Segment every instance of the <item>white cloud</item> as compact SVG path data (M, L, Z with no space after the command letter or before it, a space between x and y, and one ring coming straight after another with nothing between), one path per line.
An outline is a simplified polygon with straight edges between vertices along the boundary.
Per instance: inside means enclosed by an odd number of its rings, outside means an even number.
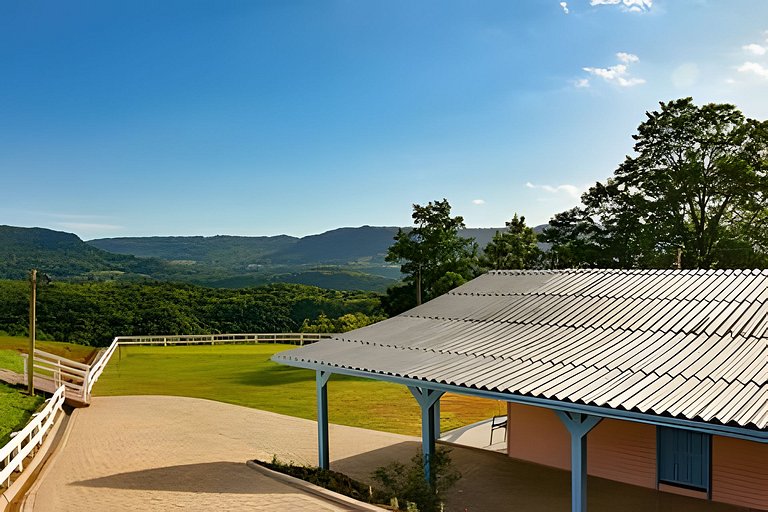
M606 81L615 83L622 87L631 87L645 83L644 79L630 76L628 65L639 61L637 55L619 51L616 55L621 64L617 64L606 68L590 67L584 67L583 70L592 75L602 78Z
M637 55L632 54L624 52L618 52L616 55L618 59L622 62L627 64L639 61L639 59Z
M544 191L551 194L563 194L572 198L579 198L585 190L574 185L564 184L555 186L547 185L536 185L530 182L526 182L525 186L530 189L536 189Z
M737 71L744 73L752 73L762 78L768 79L768 68L758 63L752 62L746 62L738 67Z
M581 78L583 79L578 79L574 81L574 86L578 88L586 88L590 87L590 84L589 79L585 78Z
M567 2L563 1L558 5L560 5L566 15L570 13Z
M483 205L485 204L485 200L481 199L476 199L472 200L472 203L476 205Z
M653 5L653 0L590 0L590 5L594 6L609 5L620 5L625 11L632 12L646 12L651 10Z
M758 44L754 43L742 46L742 49L748 53L759 56L765 55L768 51L768 48L765 47Z

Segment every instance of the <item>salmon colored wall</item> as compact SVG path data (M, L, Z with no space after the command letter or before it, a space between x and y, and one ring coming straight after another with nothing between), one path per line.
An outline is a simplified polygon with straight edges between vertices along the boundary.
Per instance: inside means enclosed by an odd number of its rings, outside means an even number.
M656 488L656 438L655 427L638 423L604 419L588 434L588 474L631 484ZM554 412L548 409L517 404L509 404L508 453L510 457L526 460L563 469L570 470L570 437L568 431Z
M656 428L652 425L616 420L604 419L588 435L588 474L645 487L656 488ZM768 511L768 444L764 444L717 436L712 437L712 497L715 501ZM511 457L563 469L570 470L570 437L568 431L554 412L544 408L508 403L509 421L507 443L508 453ZM690 493L680 487L662 485L662 491L706 497L705 493L696 492Z
M712 500L763 510L768 510L768 444L757 443L736 439L714 436L712 442Z

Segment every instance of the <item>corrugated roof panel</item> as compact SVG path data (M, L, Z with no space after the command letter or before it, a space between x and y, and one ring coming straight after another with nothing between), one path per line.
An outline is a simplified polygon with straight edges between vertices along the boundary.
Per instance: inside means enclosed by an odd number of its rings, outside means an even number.
M768 271L573 270L569 271L514 271L490 273L403 315L305 347L273 356L275 360L352 368L373 374L381 373L520 394L627 409L766 429L768 374Z
M745 424L752 423L757 425L757 423L762 415L762 411L768 406L768 385L765 385L761 388L756 390L749 400L744 400L741 407L737 413L735 413L735 421L740 424Z
M637 404L637 408L644 411L651 410L658 414L665 412L679 403L685 400L689 393L693 391L700 382L696 379L687 379L679 374L673 378L661 388L641 402Z
M721 393L728 387L728 383L721 380L717 381L713 381L709 379L704 379L698 389L694 399L684 405L686 406L679 413L684 417L692 419L699 418L707 411L710 404L717 400Z
M667 375L658 376L654 374L649 375L645 375L639 382L623 390L623 392L608 402L608 405L614 408L618 408L622 407L626 409L632 409L638 404L645 400L646 397L653 394L671 380L671 377Z
M740 388L729 403L724 405L718 415L718 416L724 424L734 420L738 422L739 413L747 404L750 399L755 396L758 390L757 386L751 383L744 385L739 383L735 383L731 385Z
M762 341L755 339L748 339L741 344L729 359L727 363L725 363L718 369L713 371L713 378L721 378L728 381L741 381L745 384L751 380L743 377L745 369L749 368L762 351Z
M719 394L701 411L700 416L704 421L709 421L716 417L719 419L724 418L723 411L728 409L728 408L738 394L743 391L744 385L738 382L727 383L725 388L721 390ZM723 423L727 423L728 420L719 420Z

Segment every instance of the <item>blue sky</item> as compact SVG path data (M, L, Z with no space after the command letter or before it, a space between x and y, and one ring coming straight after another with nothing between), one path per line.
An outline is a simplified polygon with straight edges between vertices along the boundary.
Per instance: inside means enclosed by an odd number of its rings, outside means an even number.
M632 149L632 133L658 102L692 95L697 103L730 102L750 117L768 120L768 3L764 0L489 0L485 1L415 0L202 1L196 0L67 1L3 0L0 8L0 224L43 227L74 232L84 239L115 236L312 234L342 226L410 224L411 205L445 197L469 227L498 227L517 211L535 225L578 203L578 195L596 180L605 180Z

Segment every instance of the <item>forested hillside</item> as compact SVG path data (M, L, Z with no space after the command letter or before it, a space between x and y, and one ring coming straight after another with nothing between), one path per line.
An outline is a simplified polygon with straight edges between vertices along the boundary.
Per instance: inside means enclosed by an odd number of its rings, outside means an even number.
M321 317L335 318L354 313L359 324L382 317L379 296L371 293L335 291L300 285L280 284L236 290L207 288L190 285L155 282L138 283L112 282L72 283L56 282L38 287L38 336L42 339L52 339L94 345L104 345L119 335L234 333L261 332L287 332L299 330L305 322L310 323ZM0 280L0 332L12 335L28 335L29 284L25 281Z
M22 228L2 225L0 229L0 278L13 279L25 278L30 269L39 268L53 276L60 277L108 275L110 273L130 273L144 275L163 273L169 268L166 263L156 259L137 258L133 256L113 254L84 243L77 235L41 228Z

